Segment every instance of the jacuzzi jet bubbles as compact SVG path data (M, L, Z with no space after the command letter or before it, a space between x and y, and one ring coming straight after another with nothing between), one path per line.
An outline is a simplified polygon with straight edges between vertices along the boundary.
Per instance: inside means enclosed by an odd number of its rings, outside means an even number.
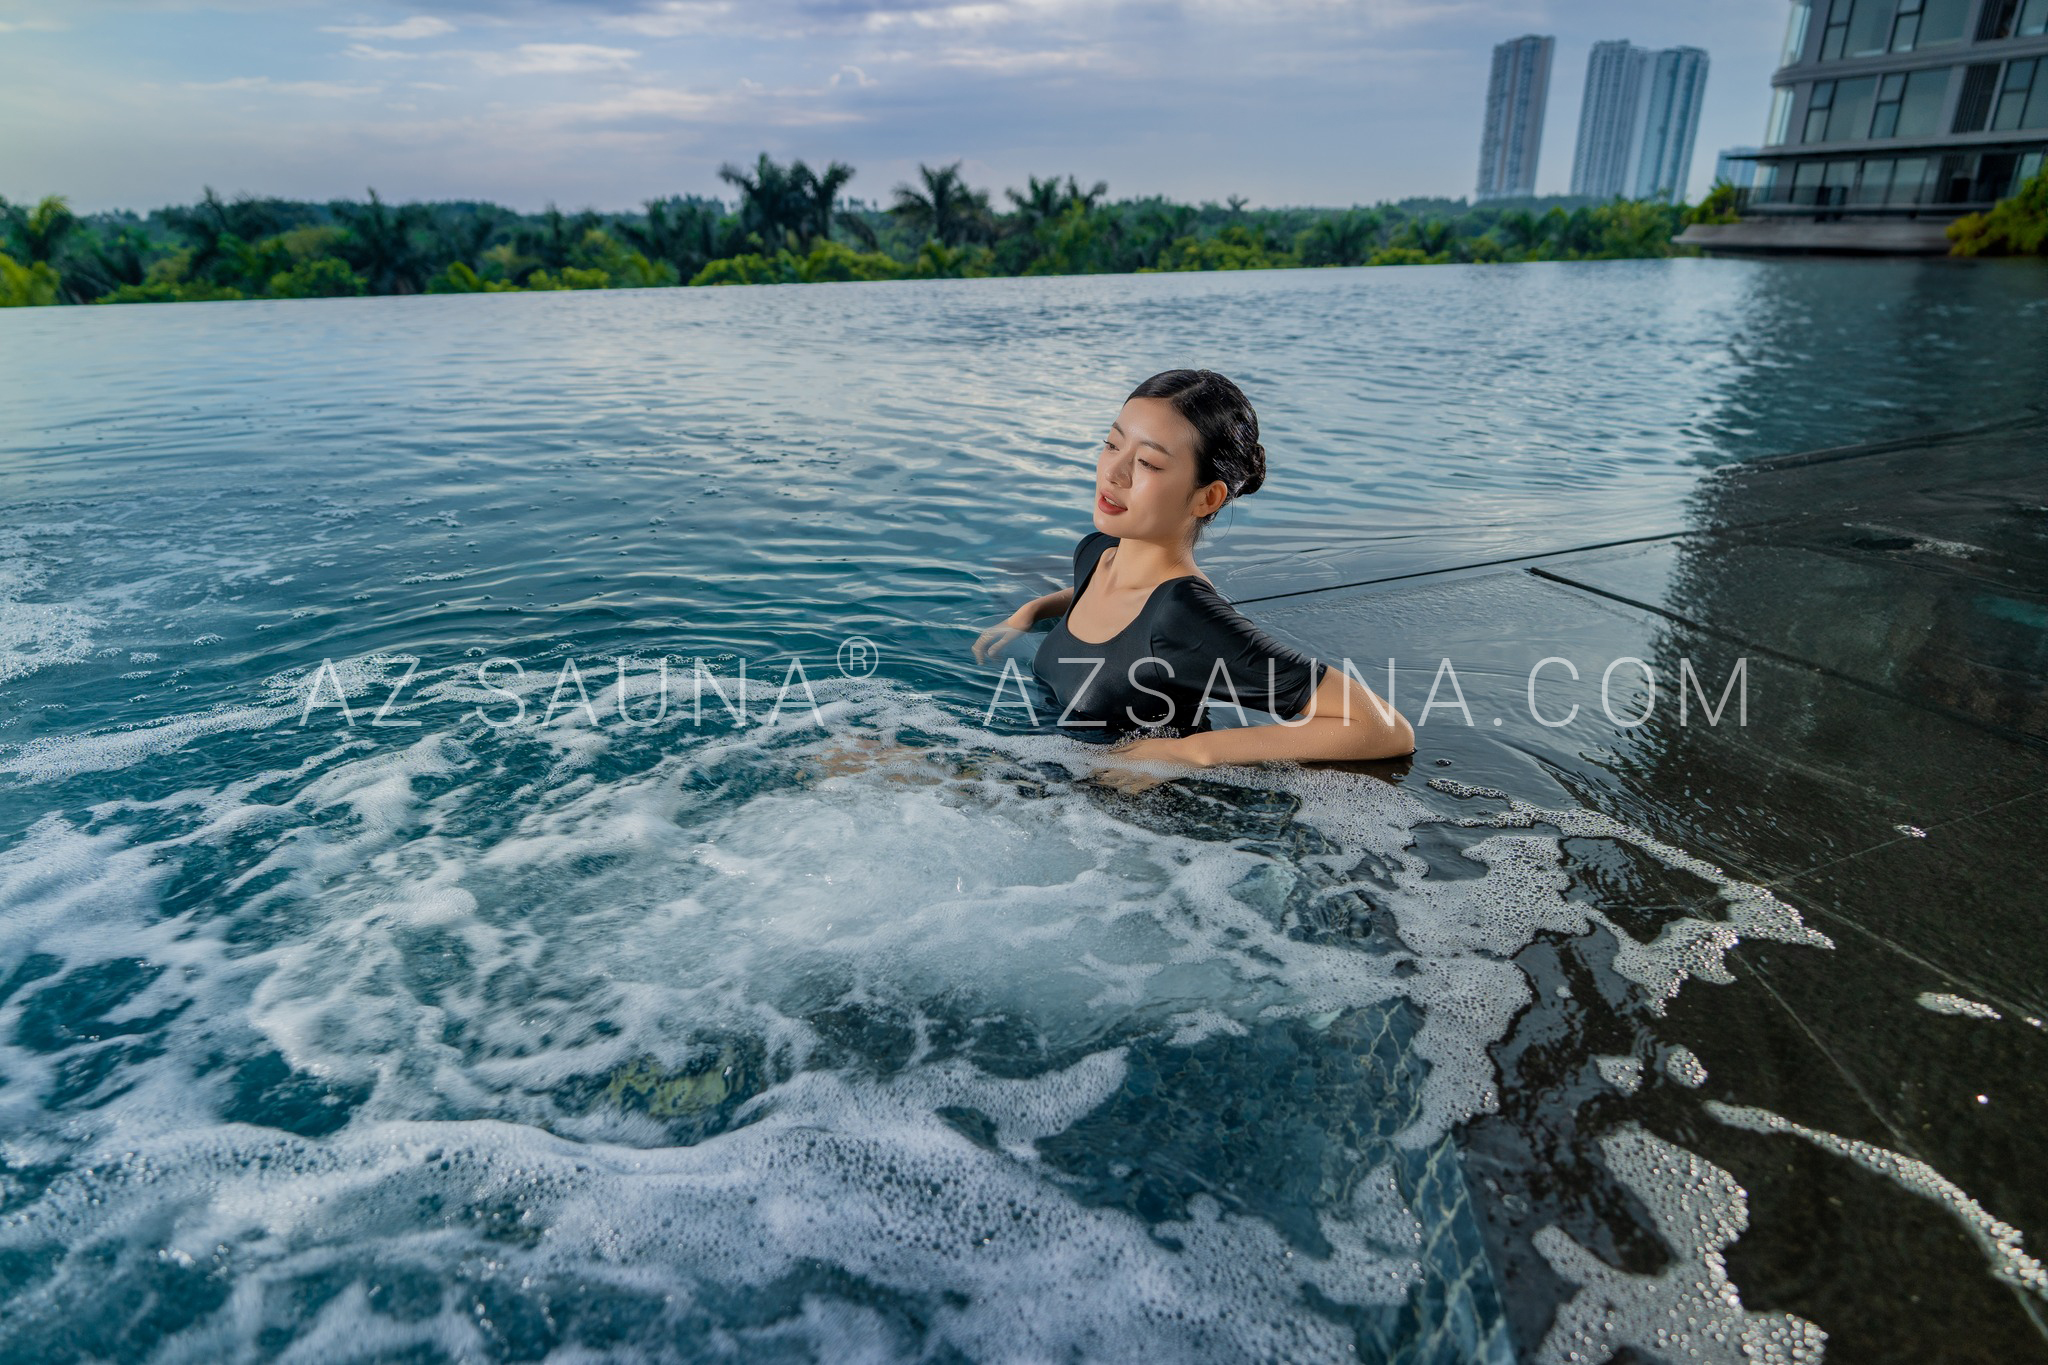
M1451 1133L1500 1103L1491 1049L1533 997L1514 956L1546 933L1612 941L1611 970L1656 1011L1692 977L1726 981L1725 952L1742 937L1827 947L1771 894L1600 814L1524 806L1469 812L1342 771L1216 769L1130 796L1085 780L1098 754L1058 736L994 734L887 683L829 681L817 688L835 726L699 731L675 717L643 731L454 724L387 739L309 735L302 760L242 780L46 818L0 860L8 996L0 1006L8 1202L0 1253L78 1248L5 1304L19 1342L54 1344L104 1296L173 1276L188 1315L166 1326L227 1355L286 1339L309 1351L535 1349L696 1326L735 1346L870 1341L882 1356L951 1346L971 1359L1336 1357L1368 1335L1419 1351L1402 1305L1423 1294L1486 1360L1509 1356ZM1567 891L1566 839L1609 840L1713 883L1721 918L1671 917L1645 942ZM37 755L48 771L120 767L161 751L157 741ZM854 730L917 749L914 763L834 764ZM1599 1059L1616 1091L1641 1085L1640 1061ZM1417 843L1426 828L1466 832L1459 853ZM1702 1259L1726 1243L1684 1227Z

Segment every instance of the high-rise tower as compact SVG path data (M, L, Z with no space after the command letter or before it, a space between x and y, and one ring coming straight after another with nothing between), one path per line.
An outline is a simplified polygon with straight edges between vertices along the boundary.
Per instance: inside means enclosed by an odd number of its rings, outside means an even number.
M1589 58L1571 181L1571 194L1605 199L1626 194L1633 188L1643 120L1645 82L1652 54L1624 40L1594 43Z
M1684 201L1698 128L1708 65L1708 53L1693 47L1678 47L1655 53L1645 88L1643 130L1640 138L1631 197L1639 199L1658 198L1676 203Z
M1494 50L1482 141L1477 198L1533 195L1555 38L1548 36L1528 35L1499 44Z

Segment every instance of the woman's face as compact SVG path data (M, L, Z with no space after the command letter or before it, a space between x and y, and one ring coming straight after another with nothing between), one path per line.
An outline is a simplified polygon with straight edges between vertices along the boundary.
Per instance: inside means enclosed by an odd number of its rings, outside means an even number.
M1220 479L1197 491L1196 430L1167 399L1140 397L1126 401L1098 453L1094 527L1117 538L1182 543L1188 538L1191 520L1219 508L1227 491Z

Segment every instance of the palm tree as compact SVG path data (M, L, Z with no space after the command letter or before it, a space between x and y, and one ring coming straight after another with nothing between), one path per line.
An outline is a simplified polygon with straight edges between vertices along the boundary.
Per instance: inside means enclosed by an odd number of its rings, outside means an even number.
M871 223L864 218L856 215L845 215L836 219L836 225L845 231L847 235L867 251L873 252L879 250L880 245L878 235Z
M1093 211L1097 204L1107 193L1109 187L1106 181L1100 179L1089 189L1085 191L1080 189L1075 178L1070 174L1067 178L1067 194L1069 202L1079 204L1085 211Z
M429 263L415 240L415 232L426 226L426 209L415 203L387 207L372 187L366 206L347 206L341 210L350 234L342 244L342 257L364 277L370 292L378 294L407 294L421 292Z
M990 216L986 193L971 190L960 176L961 160L939 169L919 164L922 192L905 183L896 187L896 201L889 212L914 229L921 229L928 237L948 246L959 245L983 231Z
M1412 221L1405 225L1401 237L1395 244L1414 248L1430 256L1436 256L1449 250L1456 236L1453 226L1442 218L1431 218L1420 222Z
M645 222L621 219L616 226L621 237L652 260L673 263L682 279L691 278L717 255L717 212L708 204L693 198L644 201Z
M83 250L74 250L71 268L66 273L66 287L82 300L98 298L124 285L141 284L146 278L149 257L154 246L145 230L128 224L113 232L111 238L100 234L90 234L83 239Z
M1015 208L1018 225L1026 233L1035 231L1039 225L1057 218L1063 208L1063 196L1058 175L1042 180L1034 176L1027 176L1028 190L1022 193L1013 188L1004 191Z
M189 208L167 208L162 215L164 222L191 242L191 253L186 266L186 276L195 279L212 278L223 265L232 271L240 245L274 234L282 226L274 202L263 202L244 195L231 202L223 202L211 186L205 186L202 202Z
M523 225L514 231L514 244L518 252L535 260L538 268L558 271L571 263L570 256L591 229L600 226L600 215L587 210L573 216L565 215L550 201L537 224Z
M855 173L852 167L837 161L832 161L822 173L814 173L801 161L792 163L791 176L807 200L804 235L808 241L814 239L830 240L833 226L836 202L840 191Z
M1320 219L1302 235L1303 258L1308 264L1347 266L1363 264L1377 244L1382 222L1381 216L1368 210L1354 209Z
M1192 205L1155 198L1148 201L1137 217L1133 264L1144 267L1156 266L1161 256L1173 242L1192 233L1200 212Z
M800 240L813 215L811 187L817 180L800 161L782 168L763 151L751 173L729 164L722 166L718 175L740 191L740 217L743 230L757 235L769 251L781 245L786 237L793 234Z
M460 262L473 268L477 266L495 234L504 223L507 215L495 205L479 204L468 215L443 219L434 229L434 256L447 263Z
M50 195L45 197L31 209L25 209L0 198L0 214L24 264L46 263L54 266L65 239L79 224L63 196Z
M211 186L205 186L201 203L188 208L168 208L161 214L168 226L188 239L191 251L186 268L188 274L196 278L204 277L214 263L224 256L221 238L233 235L228 225L228 210Z

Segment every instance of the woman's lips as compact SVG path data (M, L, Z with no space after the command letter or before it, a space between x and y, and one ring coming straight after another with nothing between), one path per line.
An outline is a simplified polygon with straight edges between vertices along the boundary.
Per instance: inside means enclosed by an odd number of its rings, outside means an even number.
M1098 510L1110 515L1118 515L1127 510L1108 501L1105 495L1098 492L1098 500L1097 504Z

